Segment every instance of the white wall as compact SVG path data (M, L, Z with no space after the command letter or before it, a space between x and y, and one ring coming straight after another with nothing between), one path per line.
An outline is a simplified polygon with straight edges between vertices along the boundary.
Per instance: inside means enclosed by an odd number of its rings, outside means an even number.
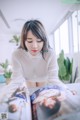
M66 14L69 10L71 8L72 4L64 4L60 1L62 0L11 0L13 1L9 0L1 0L0 3L0 8L10 27L10 29L19 31L21 28L21 27L26 20L33 19L39 19L44 25L46 29L49 34L53 31L56 26ZM23 22L22 21L19 25L19 19L24 19ZM1 23L0 25L1 27Z
M14 43L9 43L9 40L12 39L12 35L10 33L9 35L5 34L6 35L0 35L0 62L4 62L7 58L11 63L11 56L13 51L17 48Z
M9 41L12 37L13 35L11 33L15 34L16 31L20 31L21 32L22 25L24 21L23 22L19 24L20 21L16 21L15 23L15 19L23 19L27 20L32 18L37 19L38 19L43 23L45 27L49 37L49 41L50 45L52 48L54 47L53 42L53 36L51 34L54 29L55 26L56 28L56 26L66 14L71 6L71 5L64 4L59 1L61 0L12 0L14 1L8 0L0 0L0 8L5 18L9 24L10 28L8 28L4 25L3 21L1 22L0 20L0 34L1 32L0 39L0 62L6 61L4 60L7 59L10 61L11 61L11 57L12 53L16 48L17 47L13 44L9 43ZM7 30L7 32L6 32L6 28ZM7 33L8 32L10 33L7 34Z

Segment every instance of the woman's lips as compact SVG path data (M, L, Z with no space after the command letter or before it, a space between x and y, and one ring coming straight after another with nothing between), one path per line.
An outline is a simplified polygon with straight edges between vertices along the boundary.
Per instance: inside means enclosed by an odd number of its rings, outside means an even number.
M32 52L37 52L39 50L32 50Z

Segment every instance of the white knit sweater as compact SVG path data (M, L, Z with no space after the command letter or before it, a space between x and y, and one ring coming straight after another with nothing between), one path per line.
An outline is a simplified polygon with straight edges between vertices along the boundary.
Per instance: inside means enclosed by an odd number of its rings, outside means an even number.
M46 80L47 84L55 84L60 85L64 87L67 87L58 79L57 66L57 62L55 53L51 50L50 50L44 54L44 59L41 53L37 54L39 55L33 56L28 52L22 49L17 49L14 53L13 51L12 57L12 61L13 73L11 82L7 85L4 91L4 95L8 93L9 97L16 89L17 88L21 86L25 86L25 81L38 82L45 82ZM7 92L6 90L7 88ZM28 89L27 90L28 92Z
M14 82L15 79L16 83L19 79L20 83L22 80L22 82L26 80L29 81L36 82L40 82L47 81L48 83L53 82L54 84L59 83L59 84L61 83L58 79L57 66L57 62L55 53L51 50L50 50L47 52L45 52L44 57L44 59L41 53L37 54L39 55L33 56L28 52L22 49L18 49L13 53L12 58L13 74L12 78Z

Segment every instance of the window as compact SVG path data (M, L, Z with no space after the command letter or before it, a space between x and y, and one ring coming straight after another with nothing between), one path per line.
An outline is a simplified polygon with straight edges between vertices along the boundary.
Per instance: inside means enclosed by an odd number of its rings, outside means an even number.
M78 52L79 47L78 44L78 31L77 22L78 16L77 15L77 11L76 11L72 14L72 18L73 30L73 42L74 48L74 52Z
M59 38L60 33L59 35L59 30L58 28L55 32L54 36L55 40L55 48L56 54L59 54L61 47L60 42L60 38L59 40L60 36Z
M69 53L69 45L68 32L68 21L66 20L60 27L60 37L61 45L61 49L63 49L65 53Z
M69 46L68 33L68 21L67 20L55 31L54 35L55 43L55 48L56 54L60 54L58 53L63 49L65 53L69 53Z
M78 12L78 34L79 46L79 52L80 50L80 9Z
M63 49L65 54L69 54L72 53L70 54L77 52L79 52L80 50L80 10L76 11L67 18L64 23L63 23L59 26L60 27L56 29L54 33L55 48L56 54L59 54L62 49Z

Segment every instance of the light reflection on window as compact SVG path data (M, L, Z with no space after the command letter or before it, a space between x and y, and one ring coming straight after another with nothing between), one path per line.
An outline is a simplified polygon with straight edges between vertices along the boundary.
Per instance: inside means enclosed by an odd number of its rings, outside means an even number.
M62 49L63 49L65 53L69 53L69 45L68 32L68 24L67 19L60 27L60 29L57 29L54 34L55 42L55 48L56 54L59 54Z
M73 30L73 40L74 48L74 52L78 52L78 34L77 31L78 33L77 24L77 19L78 15L77 17L77 11L76 11L72 14L72 18Z
M69 53L69 45L68 32L68 21L66 20L60 27L60 35L61 45L61 49L63 49L65 53Z
M80 9L78 12L78 34L79 36L78 35L79 45L79 52L80 50Z
M55 40L55 48L56 54L59 54L60 50L60 43L59 34L59 30L58 28L55 32L54 36Z

